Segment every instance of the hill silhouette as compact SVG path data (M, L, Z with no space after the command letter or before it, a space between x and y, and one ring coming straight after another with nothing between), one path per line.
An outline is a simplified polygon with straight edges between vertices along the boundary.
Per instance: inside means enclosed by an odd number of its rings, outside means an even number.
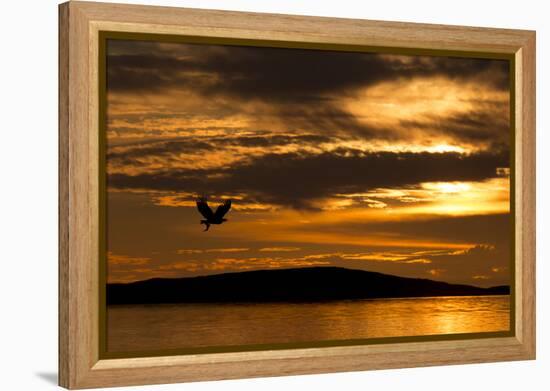
M249 271L185 278L157 278L125 284L107 284L107 304L143 304L197 302L267 302L286 301L291 302L320 301L352 299L413 297L440 296L491 295L509 294L509 286L486 288L453 284L425 279L406 278L374 272L334 267L314 267L304 268Z

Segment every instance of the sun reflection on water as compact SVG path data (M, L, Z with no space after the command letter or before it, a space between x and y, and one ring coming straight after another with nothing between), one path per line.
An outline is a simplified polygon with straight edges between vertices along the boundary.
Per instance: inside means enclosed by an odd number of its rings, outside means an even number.
M478 296L474 297L444 297L364 300L349 300L317 303L201 304L124 306L108 307L108 350L115 352L138 350L151 350L193 347L302 342L390 337L417 336L504 331L510 330L510 296Z

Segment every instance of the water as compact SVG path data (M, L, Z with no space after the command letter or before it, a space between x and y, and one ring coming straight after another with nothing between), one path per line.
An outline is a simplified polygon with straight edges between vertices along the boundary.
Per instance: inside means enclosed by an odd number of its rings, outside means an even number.
M355 300L315 303L206 304L108 306L107 344L109 352L124 352L217 346L303 342L387 337L504 331L509 330L509 296L448 297Z

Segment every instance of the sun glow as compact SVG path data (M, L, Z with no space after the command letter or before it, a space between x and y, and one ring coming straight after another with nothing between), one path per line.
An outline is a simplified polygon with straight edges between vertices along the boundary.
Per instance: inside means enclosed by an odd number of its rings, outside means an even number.
M422 184L422 188L428 190L435 191L440 193L444 193L448 194L465 192L471 189L471 185L469 183L461 182L428 182Z
M429 152L436 153L455 152L459 153L463 153L467 152L464 148L459 146L446 144L438 144L432 147L426 147L425 150Z

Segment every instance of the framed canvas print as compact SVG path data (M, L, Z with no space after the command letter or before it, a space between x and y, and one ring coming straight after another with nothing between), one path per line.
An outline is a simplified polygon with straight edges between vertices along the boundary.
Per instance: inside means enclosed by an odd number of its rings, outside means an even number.
M79 2L60 4L60 386L82 388L512 360L535 359L535 32L525 31Z

